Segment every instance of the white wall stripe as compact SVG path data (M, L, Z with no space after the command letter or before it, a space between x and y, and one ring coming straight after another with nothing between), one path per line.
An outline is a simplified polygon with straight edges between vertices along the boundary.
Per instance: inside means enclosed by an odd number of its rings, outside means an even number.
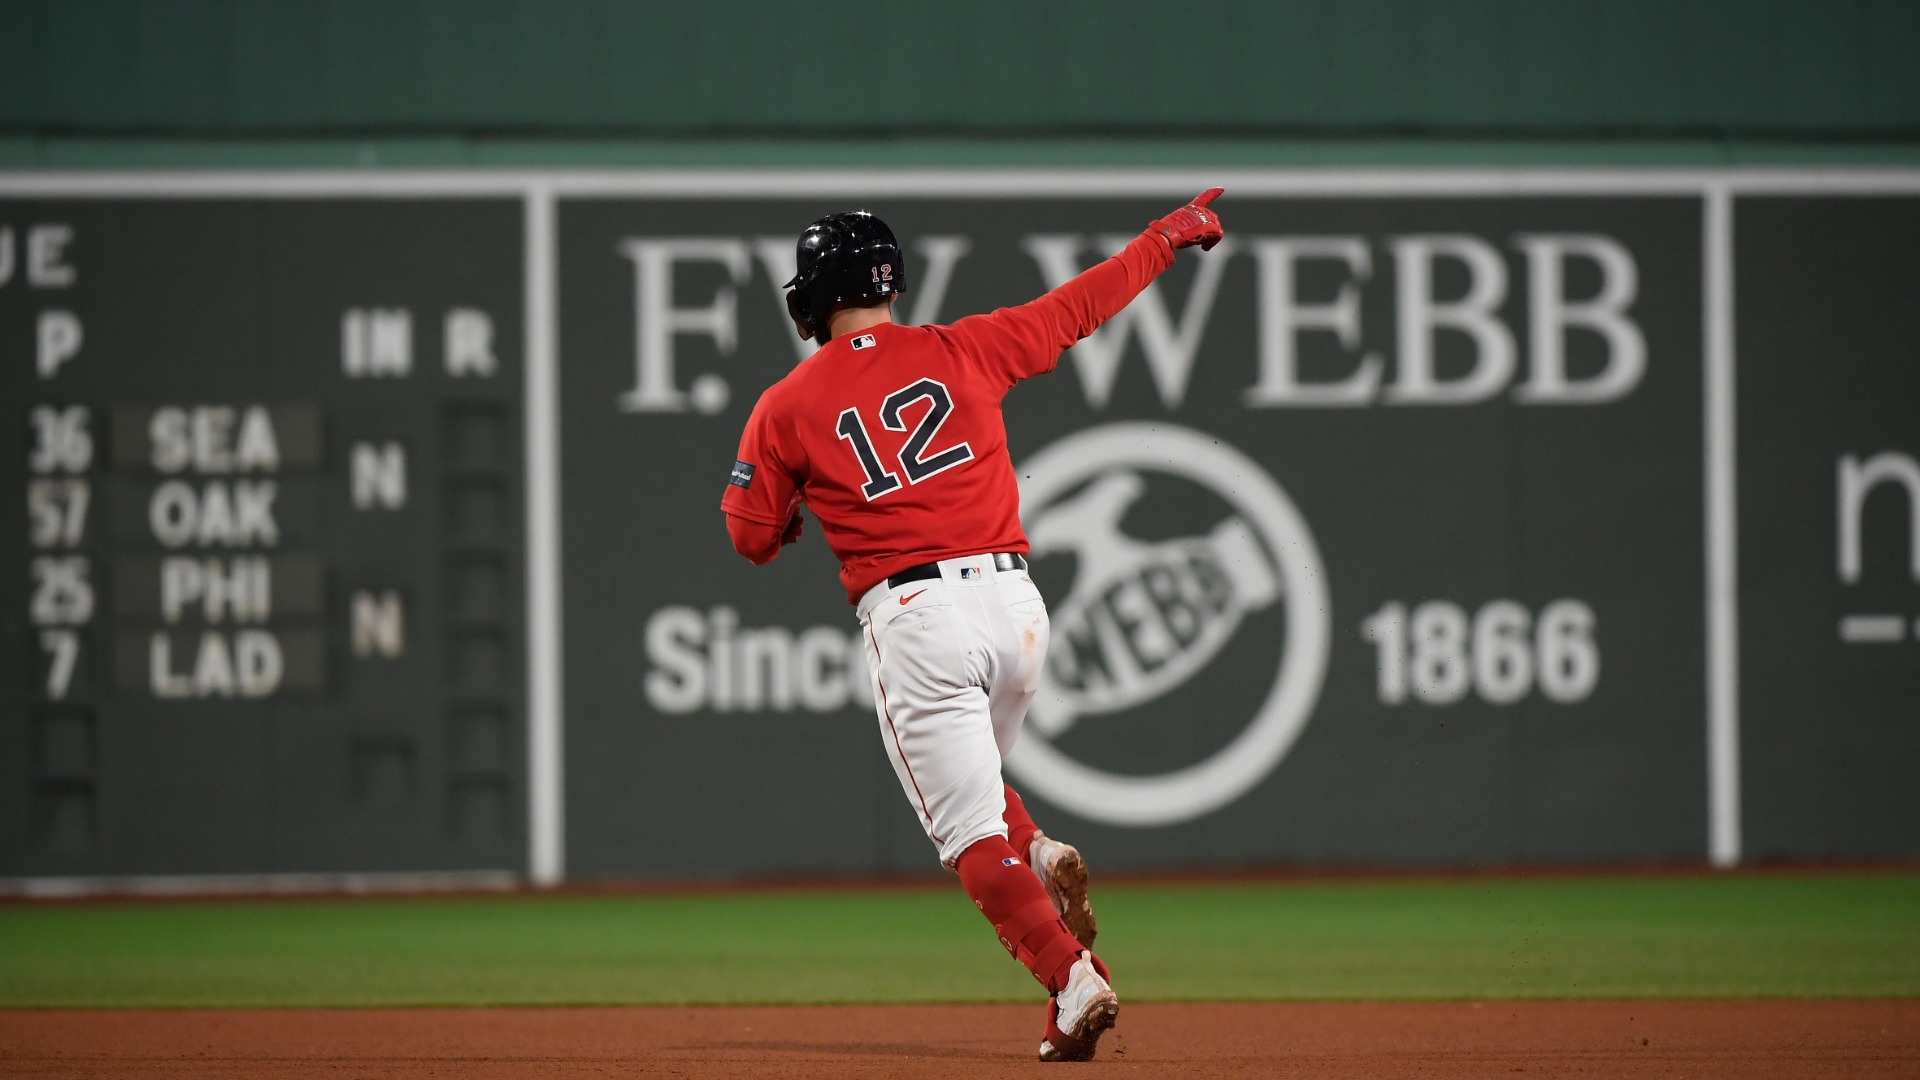
M94 198L523 197L537 188L564 197L691 196L719 198L812 197L826 195L865 197L1183 197L1216 183L1239 195L1335 198L1368 195L1483 197L1510 195L1633 195L1699 197L1711 188L1739 195L1782 194L1858 195L1920 193L1920 168L1854 169L1607 169L1469 168L1317 169L1209 168L1198 166L1171 170L1126 169L906 168L871 170L776 169L494 170L32 170L0 171L0 196Z
M527 574L529 875L535 884L549 887L565 879L563 674L561 669L562 597L557 341L556 207L553 192L537 184L525 193L525 433Z
M0 896L34 899L67 899L110 896L149 897L218 895L283 895L509 891L519 887L522 879L512 870L498 870L399 872L240 874L0 878Z
M1705 193L1703 234L1704 278L1705 460L1708 833L1709 858L1715 866L1735 866L1742 857L1739 722L1737 511L1733 233L1733 198L1727 185L1714 185Z

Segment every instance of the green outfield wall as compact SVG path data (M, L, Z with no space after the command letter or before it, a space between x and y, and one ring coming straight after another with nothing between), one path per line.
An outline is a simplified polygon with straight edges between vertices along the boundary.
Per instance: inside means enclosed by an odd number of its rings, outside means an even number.
M280 874L695 878L930 869L933 857L883 754L858 630L816 538L757 570L726 547L717 502L752 402L808 351L783 321L793 226L836 206L870 206L908 237L906 322L941 322L1025 300L1071 276L1208 181L1228 187L1229 242L1181 264L1007 403L1004 417L1054 637L1039 696L1006 768L1042 821L1111 869L1278 864L1432 865L1911 857L1920 852L1912 703L1920 693L1920 371L1912 363L1920 170L1142 170L19 170L0 177L0 397L20 455L1 475L0 611L0 869L17 882Z
M1920 7L1897 0L1813 0L1579 3L1551 0L1226 2L1195 10L1137 0L1110 3L820 4L792 14L741 0L673 4L578 0L340 0L330 3L121 0L4 0L0 11L0 166L594 164L1154 164L1169 160L1249 164L1519 162L1684 164L1913 161L1920 129Z
M0 43L0 127L52 134L474 133L687 134L959 132L990 135L1064 131L1136 134L1283 133L1714 135L1912 138L1920 129L1920 7L1897 0L1715 0L1589 3L1566 0L1305 0L1178 5L1151 2L820 4L782 10L746 0L677 4L607 0L253 0L8 0Z
M881 752L852 623L817 541L756 572L727 550L714 509L747 409L798 358L778 294L798 224L849 204L871 206L909 238L910 322L939 322L1035 296L1204 185L1225 184L1229 245L1182 264L1006 410L1037 552L1058 635L1048 694L1009 769L1044 819L1108 867L1910 858L1920 853L1913 703L1920 691L1920 387L1913 363L1920 197L1920 5L1890 2L1327 2L819 5L787 14L749 3L0 0L0 418L19 454L0 474L0 731L0 884L269 874L687 878L926 869L930 854ZM1097 491L1134 495L1112 517L1083 520Z

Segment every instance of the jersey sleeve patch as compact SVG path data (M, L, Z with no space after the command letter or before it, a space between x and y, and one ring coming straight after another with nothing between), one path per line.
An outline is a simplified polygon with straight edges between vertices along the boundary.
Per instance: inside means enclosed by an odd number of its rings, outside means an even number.
M750 489L752 484L755 471L755 466L744 461L736 460L732 468L728 484L744 489Z

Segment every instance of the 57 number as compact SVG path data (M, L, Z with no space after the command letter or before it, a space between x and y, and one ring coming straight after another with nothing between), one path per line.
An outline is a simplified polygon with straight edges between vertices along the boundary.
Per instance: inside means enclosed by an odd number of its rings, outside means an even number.
M1499 599L1483 605L1471 618L1459 605L1446 601L1428 601L1409 610L1402 602L1388 602L1362 623L1363 636L1376 645L1378 697L1385 704L1402 704L1410 699L1428 705L1451 705L1464 699L1470 691L1491 704L1516 703L1537 686L1542 695L1556 703L1578 703L1593 694L1600 673L1600 654L1594 635L1596 620L1591 607L1580 600L1564 599L1547 604L1536 618L1521 603Z

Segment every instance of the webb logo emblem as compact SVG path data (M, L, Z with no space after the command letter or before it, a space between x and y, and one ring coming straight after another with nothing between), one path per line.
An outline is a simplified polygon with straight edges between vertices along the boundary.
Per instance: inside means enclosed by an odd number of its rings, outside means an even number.
M1077 556L1079 568L1073 590L1052 613L1053 639L1062 646L1051 653L1049 667L1055 693L1037 702L1031 719L1049 737L1063 734L1080 715L1107 713L1150 701L1186 681L1204 667L1233 636L1245 615L1273 604L1280 587L1252 526L1241 516L1230 517L1205 534L1146 544L1124 534L1119 527L1123 513L1146 491L1146 480L1134 469L1116 468L1100 476L1079 494L1044 511L1029 535L1036 555L1065 550ZM1141 620L1135 612L1152 612Z
M1126 423L1092 429L1056 442L1021 467L1023 501L1034 555L1072 554L1076 565L1073 587L1051 610L1052 645L1026 733L1006 759L1007 769L1044 796L1088 818L1117 825L1156 826L1188 821L1236 800L1270 774L1309 720L1326 672L1331 622L1324 571L1307 525L1278 485L1253 460L1197 431L1166 424ZM1206 671L1245 628L1247 618L1280 605L1284 630L1273 637L1272 686L1263 700L1248 701L1245 727L1206 760L1156 776L1110 773L1074 759L1056 743L1071 732L1109 716L1146 709ZM1152 484L1198 486L1231 508L1227 516L1188 535L1148 541L1126 533L1125 515L1148 491ZM1156 725L1190 722L1188 715L1149 715Z

